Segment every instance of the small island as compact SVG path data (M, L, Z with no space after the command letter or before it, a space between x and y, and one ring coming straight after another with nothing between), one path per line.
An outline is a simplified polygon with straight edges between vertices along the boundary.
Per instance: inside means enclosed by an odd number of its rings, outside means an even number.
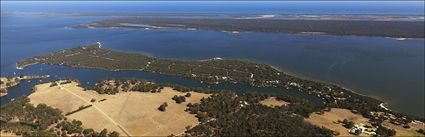
M15 86L19 84L21 80L29 79L33 79L46 78L50 76L48 75L27 75L29 76L19 75L21 76L9 77L0 77L0 97L8 95L7 94L7 88Z
M140 54L120 52L101 48L101 42L95 44L63 50L22 60L17 63L17 67L22 68L34 64L46 64L63 65L80 68L91 68L114 71L124 70L145 71L188 78L211 84L224 83L229 83L246 84L257 87L275 87L296 90L320 97L323 101L319 108L338 108L345 109L369 119L374 126L381 127L382 121L387 121L399 126L406 126L415 121L424 121L423 118L415 117L389 110L381 105L384 102L370 97L361 95L340 86L326 83L298 78L285 73L269 65L237 60L230 60L218 58L196 61L190 61L166 59L155 58ZM101 93L105 92L113 94L118 92L114 88L110 89L98 88ZM394 133L381 129L377 131L384 132L387 136ZM307 116L313 111L302 111L301 115ZM158 90L154 87L148 91L156 91Z

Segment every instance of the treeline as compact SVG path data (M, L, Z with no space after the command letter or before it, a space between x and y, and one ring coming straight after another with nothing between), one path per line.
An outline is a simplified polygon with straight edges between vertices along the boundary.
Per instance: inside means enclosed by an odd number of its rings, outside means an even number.
M1 109L0 120L4 122L8 122L18 118L20 123L26 123L26 125L31 125L32 127L36 127L40 129L45 129L49 126L61 120L65 117L61 115L61 111L59 109L55 109L48 106L44 104L40 104L35 107L31 104L29 102L29 98L23 96L15 99L15 100L8 103L2 106L1 105Z
M55 126L56 128L54 131L57 135L66 136L69 134L84 136L89 137L87 136L96 137L119 137L119 133L115 131L111 132L109 132L105 129L104 128L101 132L97 132L90 128L89 129L85 129L80 126L82 126L82 122L75 120L70 121L72 122L67 121L63 121L59 123Z
M208 98L202 99L200 103L192 104L189 103L187 111L195 115L201 123L198 125L186 131L185 134L191 136L332 136L333 132L327 129L321 128L304 122L303 118L289 111L288 107L303 107L301 106L286 106L272 108L259 104L259 101L268 97L268 95L256 94L251 94L242 96L238 96L232 92L221 92L216 94L215 94ZM290 102L296 104L297 102Z
M105 80L101 80L93 87L84 87L85 90L93 90L99 93L100 94L115 94L119 92L127 92L131 91L146 92L153 92L151 93L160 92L162 88L163 90L163 86L156 84L153 82L142 79L103 79Z
M165 87L170 87L174 90L181 92L189 92L208 93L219 92L219 90L212 90L207 88L197 87L187 87L175 84L158 84L152 81L144 80L146 79L134 78L128 78L118 79L106 78L108 79L99 80L101 81L97 82L95 86L89 87L91 86L83 87L86 90L93 90L100 94L111 94L111 95L115 94L119 92L127 92L131 91L142 92L148 92L155 93L159 92Z
M76 110L70 111L72 112L68 112L64 115L66 116L70 115L85 109L93 106L90 104L91 105L81 106Z
M2 106L1 105L0 122L0 132L10 132L15 134L19 136L26 136L30 137L37 136L50 136L88 136L117 137L120 135L116 132L108 132L105 130L99 133L94 131L93 129L86 129L82 127L81 121L74 120L70 122L64 117L59 109L55 109L44 104L40 104L36 106L36 107L29 103L29 99L25 96L21 96L10 102Z
M126 17L128 18L120 18L97 21L85 26L81 25L76 27L86 27L107 28L114 27L123 28L144 29L144 27L140 27L121 25L125 23L144 24L148 25L179 29L195 28L199 30L230 31L264 32L275 33L291 33L314 32L321 32L336 35L350 35L373 36L393 37L412 38L424 38L424 30L423 21L375 21L367 20L369 21L361 20L306 20L302 19L296 20L287 20L273 19L269 20L259 19L202 19L180 18L140 18L136 17L132 18ZM178 24L182 26L176 26L175 24Z

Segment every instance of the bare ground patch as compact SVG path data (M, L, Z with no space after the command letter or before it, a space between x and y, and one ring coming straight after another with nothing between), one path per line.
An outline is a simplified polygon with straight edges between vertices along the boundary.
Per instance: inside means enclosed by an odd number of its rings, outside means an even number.
M285 106L289 104L288 102L280 100L278 100L274 97L270 97L268 98L263 100L259 102L260 104L265 105L271 107L281 106Z

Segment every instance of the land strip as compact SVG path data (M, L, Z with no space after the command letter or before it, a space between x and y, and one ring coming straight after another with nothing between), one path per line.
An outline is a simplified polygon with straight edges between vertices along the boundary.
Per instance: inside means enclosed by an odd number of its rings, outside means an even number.
M0 77L0 97L8 95L7 94L7 88L15 86L19 84L21 80L30 79L46 78L50 76L48 75L40 75L26 76L20 75L22 76L10 77Z
M122 18L96 21L91 23L74 26L76 28L119 28L142 29L177 29L200 30L208 30L228 32L236 33L243 32L260 32L283 33L321 34L342 35L376 36L399 38L425 38L424 27L424 21L382 21L348 20L285 20L263 19L202 19L180 18L140 18L133 17L129 18Z
M380 106L383 102L373 98L357 94L340 86L336 85L301 79L287 74L275 69L270 65L234 60L227 60L219 58L215 58L207 60L195 61L185 61L179 60L161 59L138 54L119 52L101 48L101 43L96 44L64 50L26 59L17 63L17 68L23 68L29 65L36 64L47 64L64 65L81 68L91 68L116 71L123 70L148 71L163 74L189 78L203 82L214 84L225 82L226 83L232 83L247 84L258 87L277 87L296 90L320 97L324 102L323 106L337 108L344 108L357 113L376 122L386 117L379 115L375 113L385 113L395 117L388 121L404 125L408 124L415 120L423 121L423 119L406 115L401 113L394 112Z

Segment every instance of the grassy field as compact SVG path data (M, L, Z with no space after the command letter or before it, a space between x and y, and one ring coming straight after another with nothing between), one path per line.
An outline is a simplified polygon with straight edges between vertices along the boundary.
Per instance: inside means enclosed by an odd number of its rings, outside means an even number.
M177 135L182 133L186 130L185 127L190 126L194 126L198 124L197 119L192 115L184 111L188 102L193 103L199 102L201 98L208 97L209 95L195 92L191 92L192 96L186 99L186 102L177 105L171 98L175 95L185 95L185 93L179 92L167 87L163 89L160 93L123 92L113 95L99 94L93 91L85 91L74 82L68 84L50 87L50 83L42 84L36 86L36 92L30 95L31 103L35 104L44 103L50 106L61 109L65 113L78 109L81 106L92 105L92 107L87 108L67 116L70 119L76 119L82 121L85 128L92 128L99 131L105 128L111 131L118 131L120 135L143 136L166 136L172 134ZM157 108L166 101L168 105L165 112L161 112ZM93 98L97 101L91 102ZM105 99L107 100L101 101L99 101Z
M360 123L367 124L369 120L365 118L358 114L355 114L351 112L352 111L346 109L332 108L331 111L325 113L320 115L315 113L305 120L315 125L324 127L340 133L339 136L354 136L348 133L348 129L342 126L342 124L336 122L339 120L343 121L342 120L346 119L352 121L356 123Z
M1 130L0 135L0 137L18 137L16 134L8 132L9 133L3 132Z
M398 126L388 122L384 122L382 125L388 128L393 129L396 131L396 136L401 136L418 137L424 137L424 135L420 133L416 132L416 130L421 129L425 130L425 125L417 124L410 123L411 128L404 128L400 126Z
M289 104L289 103L284 101L278 100L274 97L270 97L270 98L265 99L259 102L259 103L270 107L282 106L286 105L285 106Z

